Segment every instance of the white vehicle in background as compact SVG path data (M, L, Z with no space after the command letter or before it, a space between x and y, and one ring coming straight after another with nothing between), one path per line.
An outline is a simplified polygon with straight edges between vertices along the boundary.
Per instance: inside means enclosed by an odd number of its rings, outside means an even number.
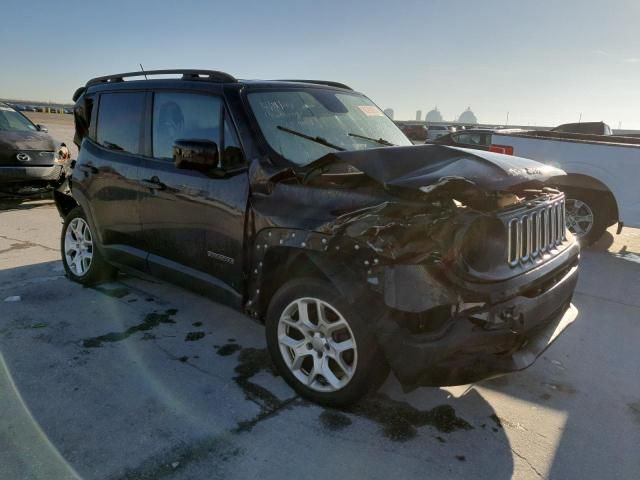
M618 223L618 234L624 225L640 228L640 201L638 171L640 164L640 138L588 134L570 133L559 131L497 131L493 132L490 151L515 155L532 159L563 169L569 175L557 179L552 183L565 192L567 226L580 240L583 245L591 244L602 236L607 227Z
M444 125L429 125L427 128L427 142L432 141L456 131L455 127Z

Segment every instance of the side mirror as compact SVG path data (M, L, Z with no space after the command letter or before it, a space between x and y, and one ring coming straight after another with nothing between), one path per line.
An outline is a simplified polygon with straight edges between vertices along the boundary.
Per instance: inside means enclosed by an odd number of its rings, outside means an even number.
M218 146L214 141L194 139L192 140L185 139L183 140L176 140L173 146L173 156L176 168L181 169L187 169L208 172L219 166L219 155Z
M41 124L37 124L36 127L38 130L44 133L48 133L48 128L45 126Z

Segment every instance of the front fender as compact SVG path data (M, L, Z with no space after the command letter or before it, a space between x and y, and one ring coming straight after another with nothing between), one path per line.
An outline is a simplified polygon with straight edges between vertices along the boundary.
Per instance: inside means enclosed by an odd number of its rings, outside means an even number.
M249 255L247 291L245 307L248 314L254 317L261 317L266 309L269 293L267 289L276 280L274 270L287 271L287 267L303 257L321 273L351 302L355 302L366 289L366 277L367 267L377 262L375 252L346 237L327 234L306 230L275 227L264 229L257 233L251 245Z

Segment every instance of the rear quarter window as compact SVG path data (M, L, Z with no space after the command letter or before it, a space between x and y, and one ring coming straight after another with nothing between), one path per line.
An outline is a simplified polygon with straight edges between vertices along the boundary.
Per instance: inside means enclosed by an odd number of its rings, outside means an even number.
M144 116L145 94L141 92L127 93L105 93L100 96L98 111L96 131L96 142L107 149L134 154L141 154L141 134Z
M463 133L465 134L460 134L455 137L457 143L467 145L483 145L483 139L484 135L480 133Z

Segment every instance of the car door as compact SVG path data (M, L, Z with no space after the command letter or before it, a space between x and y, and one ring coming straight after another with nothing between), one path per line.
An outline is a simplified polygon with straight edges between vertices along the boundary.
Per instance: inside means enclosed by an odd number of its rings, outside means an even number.
M142 166L142 177L147 189L141 200L141 216L144 235L149 252L148 262L151 273L199 290L205 290L230 303L240 302L242 258L242 246L248 190L248 180L246 172L223 178L216 178L205 172L176 168L173 158L173 146L176 140L206 140L215 142L219 149L219 155L223 160L231 155L226 152L242 153L239 144L235 150L230 146L237 141L229 120L225 118L224 100L221 96L192 92L160 91L154 94L153 100L151 130L151 155ZM225 137L229 145L225 147Z
M109 260L141 269L146 268L146 247L143 240L139 206L141 192L140 169L143 160L142 147L143 121L147 94L141 91L131 92L104 92L91 102L98 109L91 114L90 136L84 138L74 170L72 182L74 194L93 222L105 255Z

